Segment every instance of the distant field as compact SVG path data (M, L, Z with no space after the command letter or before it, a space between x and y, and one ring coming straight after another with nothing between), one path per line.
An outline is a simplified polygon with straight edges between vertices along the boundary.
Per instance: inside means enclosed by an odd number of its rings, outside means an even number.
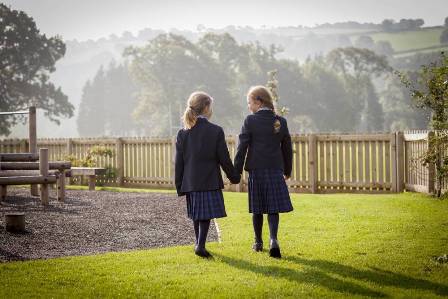
M419 54L428 53L446 51L444 52L448 51L448 44L444 44L442 45L433 47L425 48L414 50L405 51L401 52L396 52L394 55L394 57L404 57L412 55L419 53Z
M442 32L444 28L431 28L415 31L404 32L388 33L373 33L369 35L376 41L382 40L390 42L395 51L409 51L409 50L426 48L436 46L441 44L439 39Z

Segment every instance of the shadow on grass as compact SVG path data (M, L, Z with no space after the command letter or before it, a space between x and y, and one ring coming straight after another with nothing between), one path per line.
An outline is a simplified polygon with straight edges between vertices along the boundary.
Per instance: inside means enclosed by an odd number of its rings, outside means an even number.
M330 290L346 294L358 295L374 297L386 297L387 295L377 291L358 285L357 284L332 277L325 273L325 269L314 269L306 268L301 271L275 266L263 266L252 263L245 260L229 257L214 253L214 256L218 258L223 262L233 267L270 277L286 279L293 282L315 284L320 285Z
M390 286L405 289L413 289L417 290L430 291L436 294L445 296L448 295L448 286L446 285L435 283L427 280L415 278L398 273L382 270L378 268L371 268L368 270L362 270L349 266L330 261L322 260L311 260L298 257L289 256L284 259L293 262L299 265L303 265L312 267L328 273L333 273L348 278L352 278L364 281L372 282L379 285L386 286Z

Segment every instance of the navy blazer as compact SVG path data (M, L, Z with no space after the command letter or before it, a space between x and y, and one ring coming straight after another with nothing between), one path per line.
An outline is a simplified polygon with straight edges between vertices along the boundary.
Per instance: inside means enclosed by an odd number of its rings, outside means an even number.
M240 174L243 170L243 164L245 170L262 169L282 169L285 176L290 176L292 169L292 148L291 139L285 118L278 116L271 110L260 110L255 113L247 116L242 127L239 137L239 143L236 154L234 164ZM278 132L274 132L274 122L279 119L281 127Z
M191 129L185 130L183 129L178 132L176 142L175 169L175 183L178 195L180 196L192 191L205 191L223 189L224 185L220 169L220 165L231 182L235 184L240 181L240 175L233 166L228 150L223 129L219 126L211 123L205 118L198 118L195 125Z

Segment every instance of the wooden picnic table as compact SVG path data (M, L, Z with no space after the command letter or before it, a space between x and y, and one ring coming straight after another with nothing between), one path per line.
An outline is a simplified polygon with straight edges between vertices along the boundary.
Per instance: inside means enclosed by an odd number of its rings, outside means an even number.
M95 167L71 167L71 175L74 176L88 176L89 180L89 190L95 190L96 176L99 175L103 175L107 172L105 168Z

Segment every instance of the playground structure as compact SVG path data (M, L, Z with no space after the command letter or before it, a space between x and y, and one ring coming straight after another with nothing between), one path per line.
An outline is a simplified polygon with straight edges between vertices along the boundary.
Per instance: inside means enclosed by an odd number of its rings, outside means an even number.
M44 206L49 204L49 184L57 184L57 196L59 201L64 201L65 197L65 177L70 175L70 171L68 171L71 167L70 162L55 162L49 161L48 148L40 148L37 154L36 113L36 107L30 107L28 111L1 112L0 115L29 114L29 152L21 153L0 153L0 197L2 201L6 198L8 185L16 185L31 184L31 195L40 197L41 202ZM40 192L38 192L37 184L40 184Z

